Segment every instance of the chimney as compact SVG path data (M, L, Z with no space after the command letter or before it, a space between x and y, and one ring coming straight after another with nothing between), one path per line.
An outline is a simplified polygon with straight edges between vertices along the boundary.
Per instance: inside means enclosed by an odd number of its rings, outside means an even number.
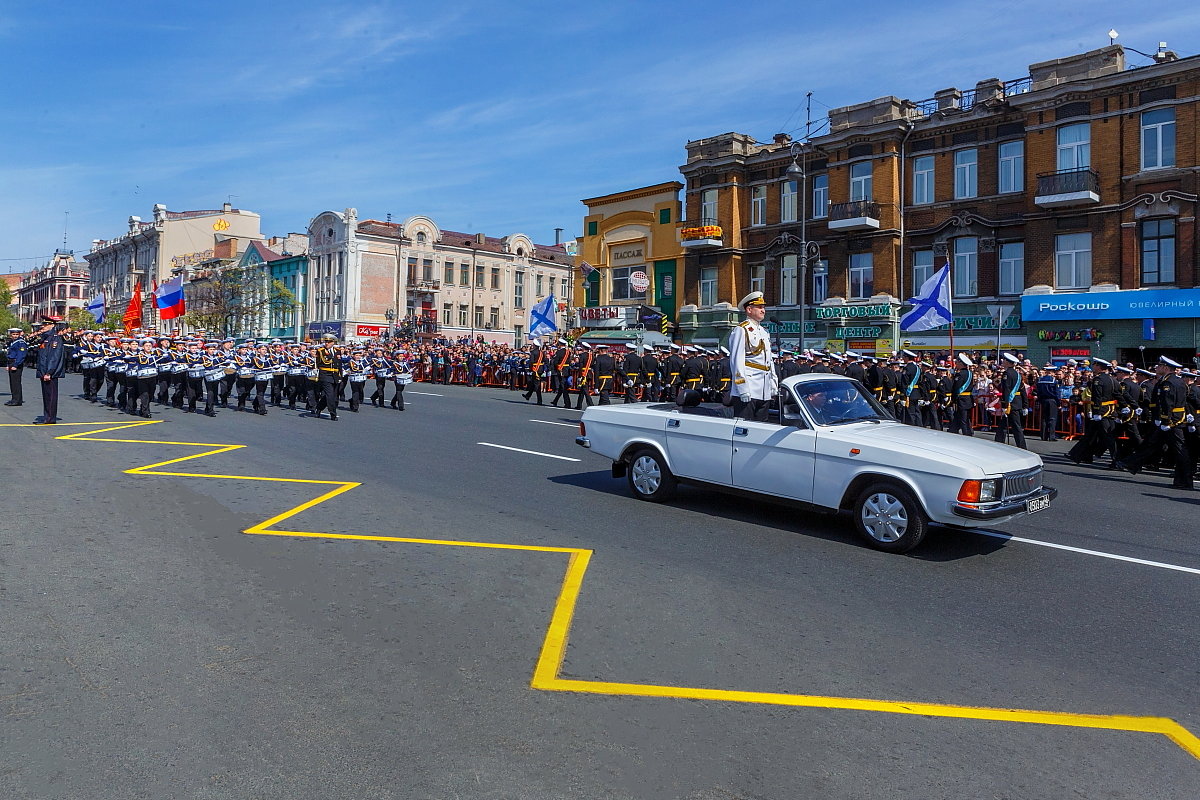
M554 228L555 234L555 245L557 246L561 244L561 235L565 228L559 227Z
M223 213L228 213L232 211L232 206L230 202L225 202L222 209Z
M951 87L934 92L938 110L941 111L960 108L961 102L962 92L955 87Z
M483 233L478 233L474 236L476 244L481 245L486 244L486 235Z

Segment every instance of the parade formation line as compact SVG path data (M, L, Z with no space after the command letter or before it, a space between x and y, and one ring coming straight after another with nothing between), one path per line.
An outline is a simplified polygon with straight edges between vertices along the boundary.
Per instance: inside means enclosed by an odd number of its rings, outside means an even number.
M1170 718L1121 715L1076 714L1064 712L996 708L856 698L577 680L559 677L566 651L572 620L593 551L577 548L288 530L273 527L305 511L360 486L360 482L172 471L161 468L245 448L243 444L162 441L101 437L97 435L158 424L159 420L126 422L64 423L55 427L100 427L55 437L64 441L174 446L205 448L202 452L125 470L126 474L157 477L207 478L290 483L329 487L316 497L242 531L251 535L375 541L563 554L568 556L567 567L529 686L535 690L637 697L648 697L876 712L933 717L1034 724L1163 735L1191 755L1200 760L1200 738ZM47 428L24 424L0 424L0 428Z

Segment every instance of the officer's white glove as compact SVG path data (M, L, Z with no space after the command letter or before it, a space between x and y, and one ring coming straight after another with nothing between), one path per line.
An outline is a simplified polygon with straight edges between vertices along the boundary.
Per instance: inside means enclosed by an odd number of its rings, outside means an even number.
M1120 412L1121 416L1126 416L1130 414L1131 414L1131 409L1127 407L1123 407Z
M1022 410L1022 415L1025 416L1029 414L1030 413L1030 409L1026 408Z
M1160 423L1159 426L1160 430L1165 431L1169 431L1171 426L1165 423Z
M632 380L627 380L624 384L626 388L631 388L634 384Z
M1195 417L1191 414L1187 414L1185 418L1186 423L1191 423L1195 421Z
M1197 429L1195 425L1189 425L1187 429L1188 433L1195 433Z
M1134 414L1137 416L1141 416L1143 413L1144 409L1139 407L1139 408L1135 409Z
M1099 421L1102 419L1101 415L1094 414L1089 417L1093 421Z

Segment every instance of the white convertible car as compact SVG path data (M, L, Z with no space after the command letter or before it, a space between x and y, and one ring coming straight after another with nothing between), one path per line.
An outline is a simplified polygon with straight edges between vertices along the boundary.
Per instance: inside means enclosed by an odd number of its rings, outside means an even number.
M702 405L696 392L682 392L677 402L595 406L584 412L576 443L612 460L613 477L627 477L632 492L640 499L657 502L669 499L680 482L790 503L825 512L852 510L857 529L872 547L902 553L921 543L930 522L961 527L993 526L1021 515L1045 510L1058 492L1042 485L1043 463L1037 454L989 441L897 423L857 380L830 374L805 374L783 380L778 404L769 423L737 419L722 405Z

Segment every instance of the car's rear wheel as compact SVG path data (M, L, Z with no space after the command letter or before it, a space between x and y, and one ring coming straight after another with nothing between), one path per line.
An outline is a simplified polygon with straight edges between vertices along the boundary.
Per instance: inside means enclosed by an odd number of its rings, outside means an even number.
M662 457L657 451L646 448L635 452L630 459L627 475L629 486L634 495L639 499L651 502L662 502L674 497L678 482L666 465Z
M853 509L857 530L870 546L884 551L896 553L906 552L917 546L924 538L928 530L928 518L920 504L908 489L896 483L880 482L869 486L858 496Z

